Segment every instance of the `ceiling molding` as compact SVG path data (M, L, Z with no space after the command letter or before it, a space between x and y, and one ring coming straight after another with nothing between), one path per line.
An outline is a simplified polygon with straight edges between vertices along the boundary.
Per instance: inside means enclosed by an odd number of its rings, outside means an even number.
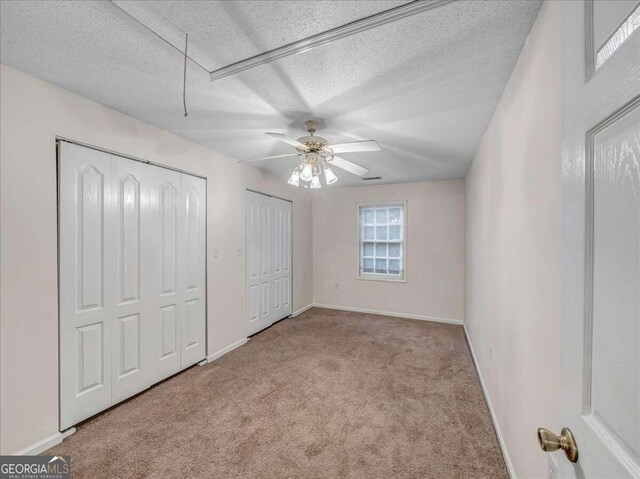
M373 28L405 18L455 1L456 0L414 0L414 1L346 24L332 29L242 60L210 72L210 80L214 81L276 60L285 57L306 51L311 49L369 29Z

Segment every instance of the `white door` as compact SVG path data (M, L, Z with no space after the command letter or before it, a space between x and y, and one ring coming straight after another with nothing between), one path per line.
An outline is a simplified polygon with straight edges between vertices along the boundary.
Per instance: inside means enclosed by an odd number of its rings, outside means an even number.
M247 270L248 284L247 297L248 335L253 334L271 325L273 321L273 299L271 271L271 258L272 250L270 232L272 228L271 206L270 197L252 192L247 192Z
M555 428L568 427L574 435L578 448L578 463L567 462L561 451L554 453L560 478L640 478L640 27L640 12L637 1L598 1L593 2L569 1L563 3L564 121L563 166L563 296L561 385L559 424Z
M249 336L290 315L291 309L291 202L248 191L247 196L247 277L246 310Z
M185 368L202 360L205 356L205 320L206 310L205 265L205 248L206 234L205 230L206 208L206 183L204 179L182 174L182 192L178 220L178 240L179 244L178 283L181 296L180 312L181 322L181 367Z
M178 254L178 220L181 201L182 181L181 173L154 166L148 166L145 172L145 181L143 187L148 204L149 213L143 216L143 235L146 255L143 266L147 280L144 284L148 301L152 335L150 350L151 363L149 380L153 383L178 372L181 368L180 354L181 342L179 312L182 308L178 282L179 259Z
M139 392L152 384L200 361L205 358L206 304L205 267L206 181L199 178L65 142L60 142L59 179L60 311L60 428L65 429Z
M290 315L291 313L290 293L291 283L291 224L291 203L275 198L270 198L272 205L271 213L273 220L272 239L271 267L273 286L272 292L273 298L272 323Z
M247 192L247 251L246 255L247 267L246 313L248 328L248 335L252 335L261 330L261 314L260 291L261 285L260 276L260 262L262 255L260 247L261 217L262 206L259 198L254 197L255 193Z
M112 285L107 284L107 289L115 285L114 315L112 319L112 403L116 403L148 387L149 355L151 327L148 307L143 294L141 272L141 254L144 247L141 240L141 213L143 204L146 210L147 202L142 201L142 184L146 165L117 156L111 156L112 181L111 185L113 212L113 228L107 228L107 234L115 233L114 256L107 255L106 260L114 262L115 277Z
M59 165L59 204L60 318L60 398L61 402L60 421L61 429L65 429L111 405L112 358L111 353L113 321L115 317L115 289L107 286L115 281L115 262L110 259L114 257L115 235L106 225L112 221L113 211L111 189L111 155L62 142L60 144L62 161Z

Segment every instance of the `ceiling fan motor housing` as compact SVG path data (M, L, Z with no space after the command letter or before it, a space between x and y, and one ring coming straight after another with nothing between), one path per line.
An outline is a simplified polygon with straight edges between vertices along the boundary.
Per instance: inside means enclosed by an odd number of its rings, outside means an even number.
M318 136L304 136L297 139L300 143L302 143L307 146L311 151L318 152L322 150L324 146L328 145L328 140L322 137ZM300 153L305 153L305 151L298 148L295 149Z
M305 136L298 138L299 142L307 146L311 152L320 153L322 152L324 146L328 145L328 142L325 138L313 135L319 128L319 123L313 120L309 120L304 123L305 127L309 133L309 136ZM295 148L300 153L309 153L299 148Z

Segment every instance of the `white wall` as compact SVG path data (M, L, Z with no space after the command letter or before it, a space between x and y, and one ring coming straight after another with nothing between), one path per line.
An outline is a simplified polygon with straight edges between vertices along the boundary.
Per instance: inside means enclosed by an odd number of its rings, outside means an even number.
M556 422L556 401L559 396L559 342L561 311L561 165L562 114L561 1L544 3L466 177L466 286L465 319L473 346L514 468L519 478L546 477L547 455L541 452L536 442L536 430L539 425L556 429L563 425Z
M312 202L308 192L289 187L280 179L268 176L215 152L10 68L2 65L0 71L0 121L2 125L0 141L1 209L0 336L0 450L2 454L13 453L55 433L58 428L58 344L56 173L55 139L57 135L190 171L207 177L208 215L208 355L246 336L244 303L245 283L245 188L252 188L293 200L294 311L312 302L312 241L311 228ZM218 249L219 257L213 258L213 249Z
M373 310L427 317L459 320L463 320L464 288L464 180L454 180L330 189L315 192L313 201L314 283L314 302L320 304ZM358 224L356 204L362 201L407 200L407 246L406 283L397 283L356 279L358 266L357 230ZM338 283L337 290L330 287L332 282Z

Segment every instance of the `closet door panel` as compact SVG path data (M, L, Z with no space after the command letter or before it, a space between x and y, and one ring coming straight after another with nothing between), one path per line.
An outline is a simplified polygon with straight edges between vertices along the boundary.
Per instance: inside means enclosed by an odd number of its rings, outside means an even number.
M272 257L271 269L273 281L273 315L272 322L278 319L281 313L282 305L282 291L283 253L282 249L283 241L283 201L274 198L270 198L271 208L273 217L270 234L272 239L271 244L271 259Z
M59 177L60 317L60 425L61 431L111 405L111 345L115 298L115 273L112 260L114 242L108 227L113 215L111 189L111 156L105 153L62 142L60 147Z
M199 333L199 325L201 314L201 304L199 299L195 299L184 302L184 311L182 319L183 321L184 343L184 349L188 350L198 345L200 340Z
M283 280L282 301L284 317L291 315L292 311L291 295L292 281L291 265L292 257L292 203L286 202L286 203L283 213L283 232L282 253L283 261L282 276Z
M271 296L273 287L271 271L271 227L272 223L271 206L268 200L269 198L261 194L260 203L260 226L258 232L258 250L260 265L260 289L261 295L260 324L260 330L268 327L272 322L271 317L271 313L273 305Z
M114 209L114 222L110 227L115 235L115 255L113 259L116 274L115 281L116 294L115 313L112 319L112 405L150 386L148 374L151 329L149 313L141 294L141 253L143 249L141 243L141 228L142 208L146 210L148 201L143 201L141 185L146 164L116 156L112 156L112 180L111 187Z
M248 328L247 335L253 335L261 329L260 324L261 295L260 288L260 261L259 238L260 218L261 208L259 199L255 193L247 192L247 244L246 248L247 252L247 282L246 305L246 313Z
M252 192L247 192L247 273L246 314L249 336L290 315L291 307L291 202Z
M159 172L165 177L163 182L158 186L156 186L154 194L158 195L156 206L154 213L159 221L160 254L158 258L160 269L160 278L161 282L156 292L164 296L177 294L177 226L178 208L179 202L178 193L180 185L177 173Z
M177 313L177 305L173 304L159 308L158 326L159 346L158 352L156 354L156 361L167 364L173 363L173 366L167 366L158 377L164 377L176 372L180 369L179 360L179 333Z
M147 164L146 168L144 188L147 193L148 206L143 217L144 231L143 241L145 254L145 279L151 327L150 363L149 374L151 383L156 382L178 372L181 367L179 313L182 296L178 290L178 223L182 185L181 173Z
M179 254L178 273L179 277L178 284L181 289L184 301L179 312L181 335L181 367L185 368L205 358L205 300L206 296L205 279L205 248L206 234L205 230L206 212L206 183L204 179L182 174L181 182L182 186L181 203L179 210L179 223L178 248Z
M127 168L122 165L123 160L114 159L113 171L121 174L116 180L115 188L116 192L116 200L118 269L117 275L118 287L118 304L140 301L140 170L139 165L131 165L135 168Z
M273 296L273 313L272 322L277 321L291 314L291 304L290 300L291 282L291 203L286 201L275 198L269 198L272 204L273 216L273 226L271 231L272 245L272 274L274 287Z
M269 198L272 204L273 216L273 226L271 231L272 245L272 275L274 287L273 298L272 322L285 318L291 314L290 294L291 284L291 203L277 198Z

